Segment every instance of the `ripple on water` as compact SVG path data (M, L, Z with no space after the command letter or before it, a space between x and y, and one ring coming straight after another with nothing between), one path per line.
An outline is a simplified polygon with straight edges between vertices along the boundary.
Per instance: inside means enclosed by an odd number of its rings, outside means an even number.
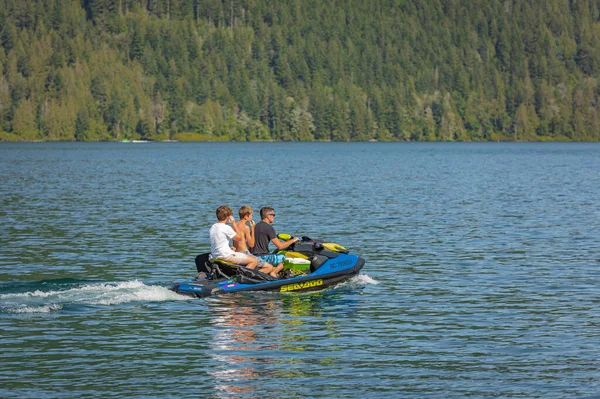
M596 144L227 143L130 145L118 143L0 144L0 215L5 223L0 227L0 354L1 397L139 397L298 398L468 397L537 398L593 397L600 391L598 316L600 202L600 152ZM214 221L214 209L221 204L276 207L276 230L338 242L367 259L362 275L327 291L302 294L245 294L194 300L174 294L166 287L194 274L193 256L209 248L207 230ZM240 155L252 160L240 171ZM286 178L271 178L280 171Z

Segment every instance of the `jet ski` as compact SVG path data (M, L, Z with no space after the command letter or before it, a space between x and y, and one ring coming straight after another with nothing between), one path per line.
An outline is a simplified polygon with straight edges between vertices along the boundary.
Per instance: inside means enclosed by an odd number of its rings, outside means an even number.
M350 253L344 246L334 243L325 242L305 236L287 249L273 252L286 255L284 268L277 278L243 266L211 258L209 253L200 254L195 259L198 274L192 279L176 283L170 289L176 293L193 297L204 297L245 291L300 292L320 290L349 279L358 274L365 264L364 258ZM291 236L284 234L278 234L279 240L289 240Z

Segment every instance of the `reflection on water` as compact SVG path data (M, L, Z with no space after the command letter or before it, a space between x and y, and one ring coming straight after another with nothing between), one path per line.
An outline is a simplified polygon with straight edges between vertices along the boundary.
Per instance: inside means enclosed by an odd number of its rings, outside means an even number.
M298 379L314 377L316 373L307 366L315 360L312 356L308 360L300 353L318 351L323 342L327 342L327 351L330 355L319 356L317 364L327 367L335 367L339 358L330 354L342 349L336 341L341 335L339 318L351 315L354 311L354 304L340 289L322 292L284 295L263 293L227 296L208 299L214 334L212 338L213 349L210 354L218 366L208 373L215 379L215 386L223 397L262 397L265 373L273 378ZM270 396L274 391L284 387L270 387Z
M217 350L211 355L219 365L219 369L208 373L216 379L216 389L225 395L230 393L239 394L243 393L249 397L256 397L252 382L257 376L257 372L252 366L257 360L251 353L256 350L257 338L257 326L274 323L274 316L267 313L263 313L264 307L254 308L243 302L238 304L227 300L217 308L213 308L214 314L212 321L214 328L213 344ZM267 306L267 311L271 307Z

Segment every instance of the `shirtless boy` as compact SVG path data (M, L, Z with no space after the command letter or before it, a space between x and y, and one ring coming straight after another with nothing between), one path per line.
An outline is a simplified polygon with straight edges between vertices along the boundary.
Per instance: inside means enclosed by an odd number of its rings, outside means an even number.
M253 212L251 207L247 206L242 206L239 210L239 220L237 223L236 230L240 238L235 242L237 251L250 255L250 250L248 249L255 245L254 232L255 223L253 220ZM274 266L260 258L258 258L259 262L258 267L260 272L268 273L273 277L277 277L277 274L273 272ZM250 227L247 225L250 224Z

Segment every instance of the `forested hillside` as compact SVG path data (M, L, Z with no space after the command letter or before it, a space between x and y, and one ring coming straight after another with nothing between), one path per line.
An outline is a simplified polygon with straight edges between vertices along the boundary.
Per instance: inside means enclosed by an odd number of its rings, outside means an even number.
M600 0L117 0L0 0L0 140L116 140L142 138L161 140L439 140L600 140Z

